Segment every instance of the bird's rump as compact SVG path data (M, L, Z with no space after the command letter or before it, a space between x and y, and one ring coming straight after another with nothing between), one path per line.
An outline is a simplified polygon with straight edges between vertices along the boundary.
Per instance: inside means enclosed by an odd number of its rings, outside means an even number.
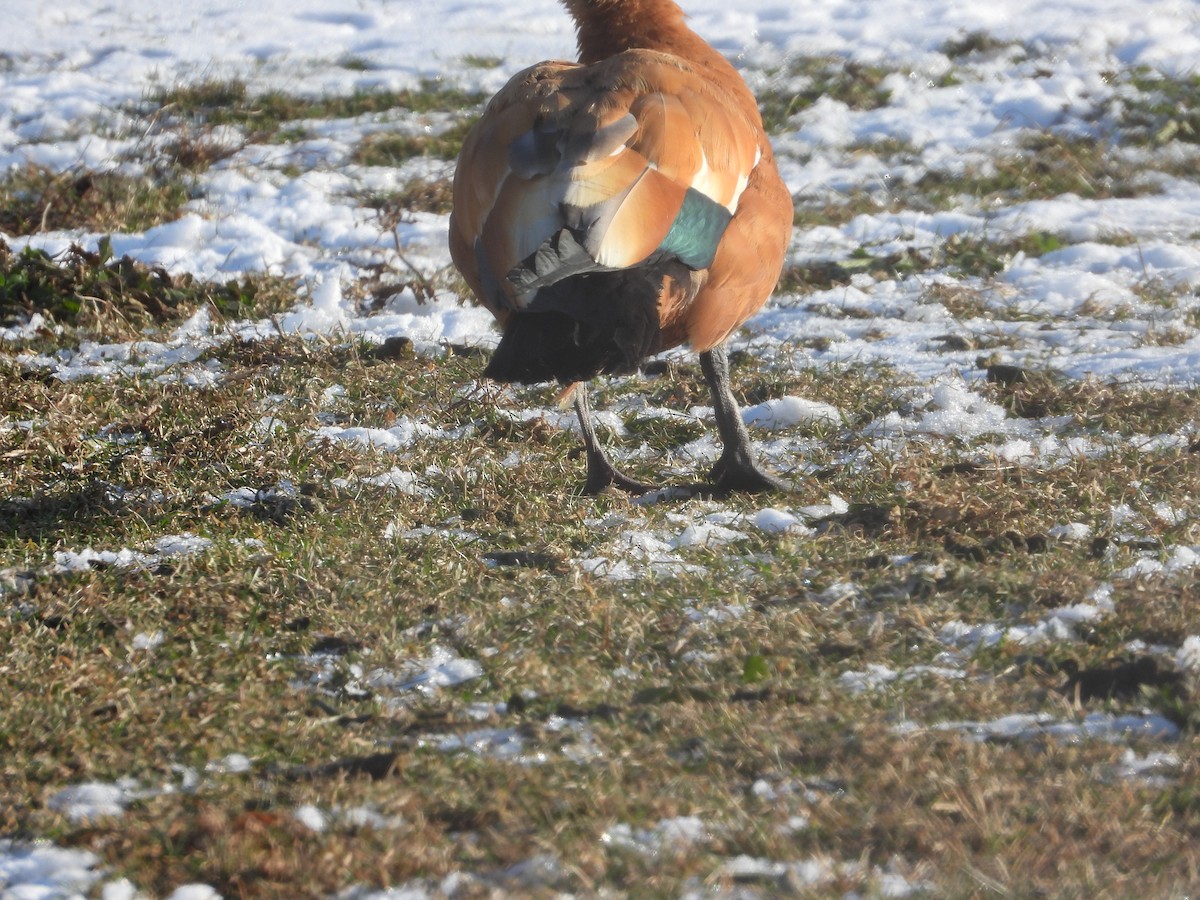
M505 332L487 375L502 381L582 380L598 374L631 371L643 357L687 339L679 320L701 287L766 144L759 125L707 73L669 54L633 49L596 64L544 63L521 72L496 96L463 147L455 187L457 202L451 225L451 245L455 261L478 297L499 319Z

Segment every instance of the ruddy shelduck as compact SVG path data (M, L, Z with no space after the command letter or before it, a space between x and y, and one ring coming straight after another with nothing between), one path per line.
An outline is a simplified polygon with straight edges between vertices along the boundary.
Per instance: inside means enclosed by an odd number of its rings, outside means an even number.
M767 300L779 277L794 220L791 196L780 178L754 97L732 65L686 25L683 11L673 0L562 0L577 25L579 62L545 61L520 72L493 98L465 140L454 181L450 236L451 256L478 300L497 318L503 334L484 375L499 382L561 382L572 390L587 452L586 493L597 493L612 485L635 494L652 489L616 470L595 435L585 382L600 374L631 374L647 356L686 343L697 352L712 398L723 451L703 488L716 493L781 489L784 483L758 465L730 383L726 341Z

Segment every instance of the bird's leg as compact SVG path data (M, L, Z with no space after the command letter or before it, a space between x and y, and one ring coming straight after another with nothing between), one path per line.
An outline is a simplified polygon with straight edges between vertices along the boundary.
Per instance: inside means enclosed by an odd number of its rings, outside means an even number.
M608 459L598 440L593 421L585 383L579 382L575 387L574 406L582 430L587 458L587 479L583 489L584 495L597 495L611 485L632 494L640 495L652 490L653 486L636 481L618 471Z
M730 386L728 358L724 343L699 354L701 367L711 392L719 437L723 445L723 452L710 473L714 488L719 495L735 491L762 492L788 489L786 482L762 469L756 461L748 433Z

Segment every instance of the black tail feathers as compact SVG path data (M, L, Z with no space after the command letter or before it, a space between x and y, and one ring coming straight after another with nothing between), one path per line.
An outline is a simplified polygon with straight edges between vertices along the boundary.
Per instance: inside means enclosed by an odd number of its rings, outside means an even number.
M662 273L650 268L588 273L569 277L539 290L531 306L512 315L484 375L496 381L525 383L586 381L600 374L627 374L636 371L642 360L659 350L660 336L657 300L662 286Z

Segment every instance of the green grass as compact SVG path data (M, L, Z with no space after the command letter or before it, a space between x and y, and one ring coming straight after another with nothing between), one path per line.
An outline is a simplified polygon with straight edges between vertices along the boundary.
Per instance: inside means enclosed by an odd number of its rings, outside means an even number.
M39 166L30 165L12 170L0 179L0 231L12 235L26 235L40 232L81 228L96 231L139 231L179 218L190 194L191 186L186 174L174 168L138 175L75 169L58 172Z
M1156 144L1163 144L1173 141L1200 143L1200 75L1170 77L1146 67L1140 67L1129 74L1127 81L1128 87L1122 94L1123 103L1122 126L1133 139Z
M159 117L178 118L197 126L234 125L243 128L258 141L275 139L287 123L313 119L347 118L402 110L413 113L458 112L480 105L486 97L429 81L417 89L360 91L346 96L302 97L278 91L251 94L245 82L238 80L212 80L163 90L147 98L143 112Z
M462 120L443 130L428 133L408 134L381 132L366 136L355 149L352 158L354 162L364 165L396 167L415 157L432 157L449 161L456 159L461 149L463 141L474 122L470 120Z
M767 131L773 133L781 132L792 117L825 96L842 103L854 110L867 110L886 105L891 94L881 83L891 71L883 67L861 64L834 57L817 57L802 57L791 62L785 71L777 75L789 82L800 82L800 88L787 87L769 88L758 92L759 105Z
M422 211L443 214L448 214L452 208L452 179L448 177L434 180L414 179L402 186L400 190L390 194L376 195L367 198L364 205L381 210L385 219L396 215L399 210L410 212Z
M1143 167L1123 158L1107 142L1089 138L1074 138L1043 132L1030 135L1024 140L1021 154L1006 158L989 159L982 170L970 168L964 173L952 175L931 171L921 178L905 198L931 209L955 208L965 197L986 206L1050 198L1065 194L1073 194L1086 199L1103 199L1113 197L1135 197L1156 193L1158 188L1145 178Z
M115 258L110 239L104 238L95 253L74 245L58 258L29 246L17 254L0 240L0 323L17 322L39 312L54 326L66 326L56 339L60 346L84 338L102 341L135 339L149 328L176 324L201 308L208 308L217 318L240 319L252 311L277 312L295 303L296 287L284 280L261 277L220 283L203 283L186 274L174 276L160 267L146 267L127 257Z
M846 259L785 267L778 289L784 293L804 293L849 283L854 274L867 273L878 279L907 277L925 272L946 271L959 276L988 279L1000 272L1019 252L1028 257L1037 257L1061 248L1064 244L1060 237L1046 232L1036 232L1001 240L991 240L985 237L953 235L929 250L911 248L886 254L877 254L867 247L856 248ZM962 290L954 290L939 298L958 316L961 312L952 307L953 300L978 293ZM1176 297L1178 290L1169 293Z
M946 41L941 48L942 52L951 59L957 59L979 55L984 56L1008 49L1014 49L1017 58L1025 57L1026 53L1020 42L1000 39L985 31L972 31Z
M502 57L486 55L469 54L463 57L463 63L470 68L483 69L490 69L499 67L504 61Z

